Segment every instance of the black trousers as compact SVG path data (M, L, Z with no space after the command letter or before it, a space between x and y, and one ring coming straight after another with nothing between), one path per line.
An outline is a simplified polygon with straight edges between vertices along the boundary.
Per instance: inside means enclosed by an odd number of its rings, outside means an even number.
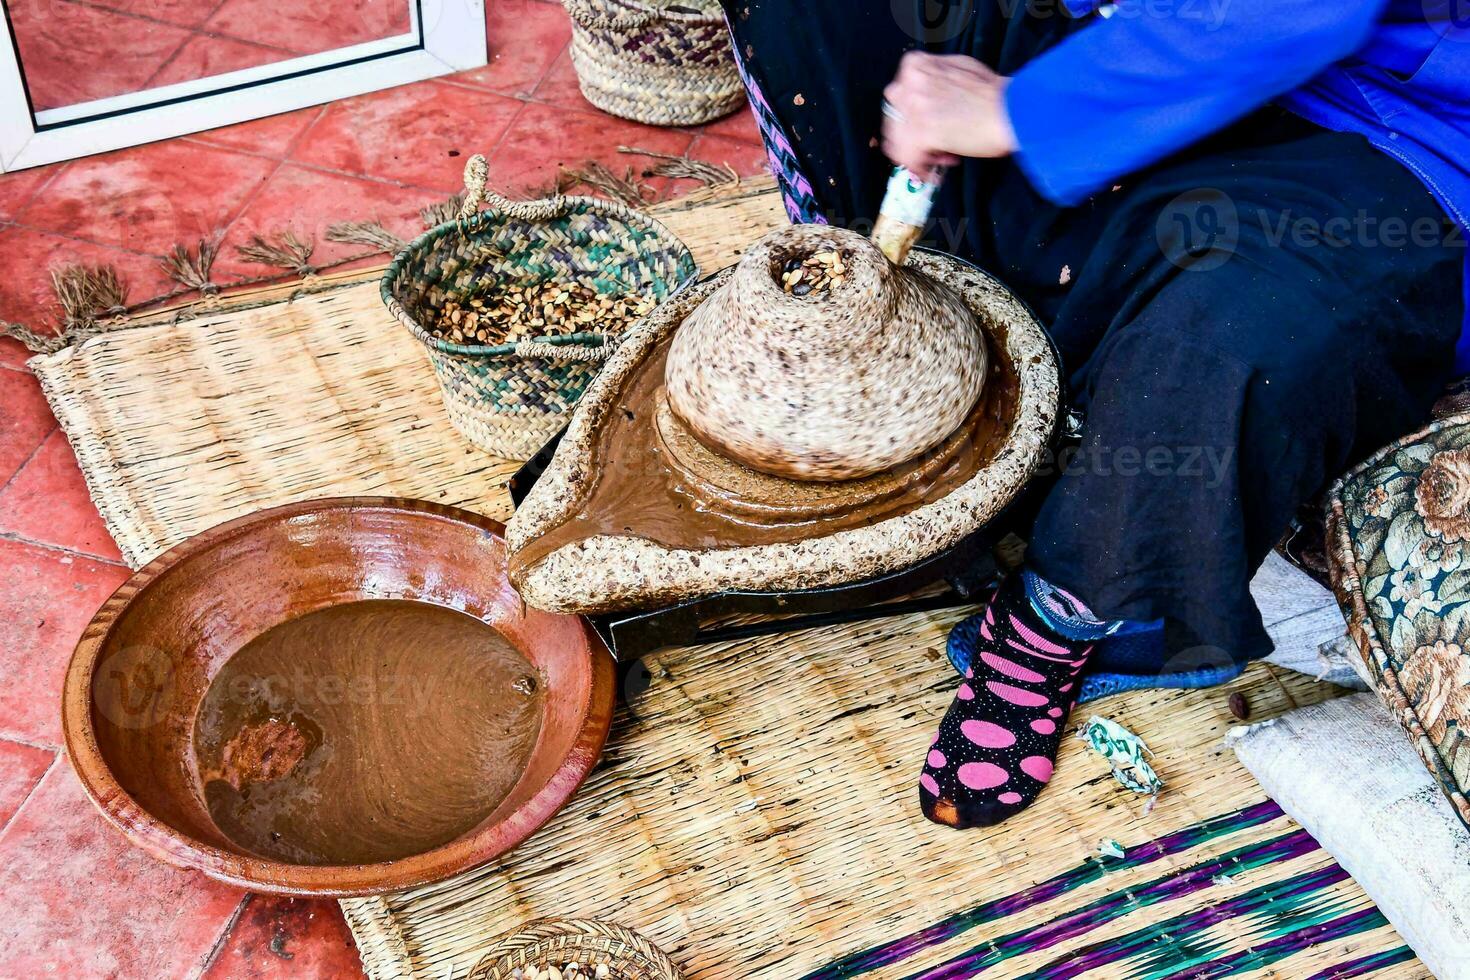
M1419 425L1449 374L1463 316L1464 241L1417 178L1360 137L1323 130L1271 106L1071 208L1042 199L1012 161L968 161L948 173L929 243L973 261L1005 282L1037 311L1059 347L1073 403L1085 419L1077 455L1059 460L1032 527L1028 562L1040 575L1080 595L1102 618L1164 621L1167 651L1159 672L1262 656L1271 646L1248 590L1249 579L1300 508L1353 461ZM908 10L904 0L733 0L729 18L748 73L787 139L824 218L859 228L875 214L889 166L876 147L882 92L904 50L919 46L971 54L1007 74L1085 22L999 0Z

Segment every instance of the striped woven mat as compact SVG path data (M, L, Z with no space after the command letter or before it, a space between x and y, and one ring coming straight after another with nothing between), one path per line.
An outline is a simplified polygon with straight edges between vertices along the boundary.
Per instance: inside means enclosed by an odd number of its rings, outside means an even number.
M372 977L462 978L496 934L539 915L605 918L636 928L667 950L691 978L965 977L1426 977L1365 895L1311 839L1270 803L1220 742L1231 722L1224 691L1131 693L1100 702L1094 708L1147 738L1167 788L1149 815L1074 738L1066 742L1054 781L1034 807L996 829L959 833L923 821L914 783L925 747L956 683L940 652L948 629L962 613L951 610L694 649L667 650L647 660L616 723L605 760L573 803L531 841L503 860L432 887L342 903ZM472 450L448 426L424 356L379 306L374 281L269 289L244 300L155 316L31 362L78 456L98 507L129 560L138 564L191 534L245 511L304 497L343 493L401 494L461 505L501 518L510 512L503 481L516 465ZM666 206L662 215L710 270L782 218L770 185L747 185ZM1259 665L1237 683L1258 719L1333 695L1333 689ZM1118 841L1124 857L1104 856L1102 841Z

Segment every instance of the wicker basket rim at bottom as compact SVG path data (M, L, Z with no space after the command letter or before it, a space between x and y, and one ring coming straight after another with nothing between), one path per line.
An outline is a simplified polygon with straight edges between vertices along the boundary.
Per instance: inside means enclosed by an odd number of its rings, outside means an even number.
M560 966L573 961L592 966L607 964L617 980L682 980L682 975L669 957L638 933L617 924L598 920L572 919L544 919L531 922L497 940L493 948L483 956L470 973L469 980L511 980L515 970L530 967Z

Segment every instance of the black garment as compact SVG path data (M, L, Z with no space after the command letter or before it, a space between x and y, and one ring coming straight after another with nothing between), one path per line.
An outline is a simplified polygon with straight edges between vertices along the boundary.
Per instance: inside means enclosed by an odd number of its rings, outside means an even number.
M949 172L929 238L994 274L1033 306L1059 346L1074 403L1085 415L1082 448L1048 491L1032 530L1029 563L1040 575L1078 594L1100 617L1166 621L1167 671L1261 656L1271 647L1248 591L1248 581L1297 510L1351 463L1420 423L1448 375L1463 316L1463 240L1416 177L1356 135L1331 133L1270 107L1075 208L1060 208L1039 197L1013 161L968 161ZM833 222L859 226L875 212L889 168L872 142L881 125L881 91L914 38L898 25L905 0L748 0L731 6L731 24L749 72L789 136L823 213ZM1048 5L1045 16L1001 13L1007 0L980 0L971 16L940 26L944 49L969 53L1007 73L1078 26Z

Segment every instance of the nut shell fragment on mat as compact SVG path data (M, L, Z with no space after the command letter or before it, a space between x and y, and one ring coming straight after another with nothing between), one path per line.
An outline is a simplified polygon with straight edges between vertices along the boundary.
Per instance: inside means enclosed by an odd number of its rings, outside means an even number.
M751 469L796 480L848 480L877 474L931 449L956 430L979 398L986 374L986 348L974 315L956 292L943 283L890 263L870 239L850 230L809 223L776 229L746 252L730 278L685 319L670 347L667 370L668 401L676 414L703 443ZM837 275L820 274L821 290L800 282L802 260L820 256ZM783 269L792 268L799 281L796 292L782 283Z
M1016 373L1014 422L996 441L995 449L970 477L938 499L869 523L795 540L723 547L670 547L647 535L597 532L551 547L537 539L572 523L597 484L599 434L624 410L620 402L627 384L701 302L732 277L728 269L679 292L632 329L579 404L553 458L507 526L513 582L530 605L551 611L591 613L654 607L734 590L787 591L848 583L905 568L953 546L994 518L1037 471L1055 426L1059 402L1059 367L1049 339L1029 308L995 280L962 260L916 250L906 264L956 291Z

